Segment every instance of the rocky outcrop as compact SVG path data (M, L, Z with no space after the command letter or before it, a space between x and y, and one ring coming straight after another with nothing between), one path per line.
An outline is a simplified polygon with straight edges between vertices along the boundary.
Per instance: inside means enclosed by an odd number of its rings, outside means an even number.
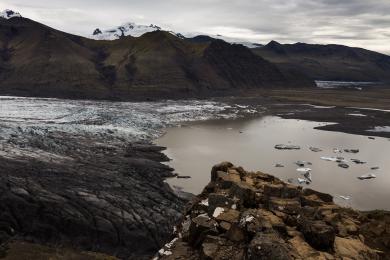
M389 259L390 253L390 214L385 212L364 213L341 207L333 203L333 199L330 195L285 183L276 177L260 172L248 172L241 168L226 162L213 167L211 174L211 181L200 195L195 198L188 206L182 221L175 230L175 238L161 249L158 254L157 259Z
M0 156L0 256L4 247L11 247L4 254L9 255L10 259L49 259L49 257L38 257L12 258L14 241L30 242L36 245L34 251L44 252L40 245L68 248L75 250L100 252L123 259L149 259L169 238L174 226L180 218L185 202L174 194L168 185L163 182L164 178L173 176L171 168L159 162L167 159L161 152L162 148L145 143L122 144L111 145L109 136L105 136L105 143L100 143L94 138L74 136L63 133L59 135L49 134L40 140L36 137L30 141L48 152L44 153L40 149L34 150L34 158L24 158L12 159ZM62 155L45 160L44 155L50 152ZM31 247L20 247L15 251L27 250ZM89 259L85 258L66 258L62 259ZM15 138L8 142L16 142ZM12 154L12 150L6 154Z

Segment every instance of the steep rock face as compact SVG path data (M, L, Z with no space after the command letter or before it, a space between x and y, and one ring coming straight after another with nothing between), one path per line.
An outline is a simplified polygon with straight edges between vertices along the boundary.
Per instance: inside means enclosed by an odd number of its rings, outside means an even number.
M269 44L252 50L254 53L278 65L279 68L286 70L294 70L303 73L314 80L331 80L354 81L375 81L390 82L390 56L360 48L355 48L339 45L320 45L300 43L292 44L281 44L272 40Z
M53 97L79 98L118 99L126 100L133 99L202 96L220 94L227 94L231 91L272 87L306 87L315 86L312 81L301 75L286 75L274 65L258 57L242 46L232 45L222 41L196 43L175 36L168 32L158 30L144 34L140 37L134 38L130 36L113 41L97 41L64 33L25 18L15 17L11 19L0 19L0 93L5 94Z
M213 167L211 174L211 181L200 195L189 204L185 212L182 222L177 226L174 239L160 250L157 259L338 259L387 259L390 255L390 214L385 212L379 213L364 213L344 208L334 204L332 196L309 189L305 189L285 183L273 176L259 172L249 172L226 162Z

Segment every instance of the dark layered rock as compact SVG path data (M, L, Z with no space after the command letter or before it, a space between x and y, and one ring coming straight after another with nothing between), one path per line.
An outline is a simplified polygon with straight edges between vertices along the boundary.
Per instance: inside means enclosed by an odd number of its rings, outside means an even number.
M36 245L54 246L99 252L125 259L148 259L166 243L184 208L185 201L177 197L166 183L162 182L165 178L173 175L171 169L159 162L167 159L161 152L163 148L144 143L130 145L117 143L113 145L112 140L107 135L105 145L87 136L82 137L64 133L58 136L47 135L39 142L35 139L31 140L42 147L46 145L47 152L55 151L57 155L47 160L36 151L35 158L21 158L16 160L0 156L0 243L5 249L10 242L11 250L13 241L27 241ZM12 256L12 250L8 253Z
M211 174L211 181L201 194L192 201L186 211L182 222L177 226L174 240L162 248L157 256L158 259L292 259L388 259L390 251L389 243L390 231L390 214L386 212L365 213L343 208L334 204L332 196L310 189L306 189L286 183L270 175L259 172L246 172L240 167L236 167L230 163L226 162L213 167Z

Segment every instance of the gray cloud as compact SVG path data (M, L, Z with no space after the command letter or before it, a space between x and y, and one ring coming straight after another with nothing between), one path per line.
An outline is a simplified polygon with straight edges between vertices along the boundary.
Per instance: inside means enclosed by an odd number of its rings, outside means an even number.
M22 15L65 31L85 35L90 33L95 27L108 28L130 21L145 24L154 23L179 32L213 33L256 42L265 43L273 39L287 43L295 42L324 43L332 43L343 44L371 49L383 52L390 53L390 0L384 0L142 0L113 0L109 1L97 0L67 0L65 4L64 0L37 0L33 2L25 0L1 0L0 8L11 8L19 10Z

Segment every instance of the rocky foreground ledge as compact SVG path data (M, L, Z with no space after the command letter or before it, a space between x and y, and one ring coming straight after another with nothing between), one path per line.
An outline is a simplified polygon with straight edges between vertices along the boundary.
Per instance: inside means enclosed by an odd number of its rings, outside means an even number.
M243 168L234 166L230 163L226 162L213 167L211 174L211 181L200 195L193 199L187 208L181 223L175 229L175 238L158 252L156 259L311 259L390 259L390 213L381 211L369 212L361 212L341 207L333 203L333 196L285 183L277 178L260 172L247 172Z

